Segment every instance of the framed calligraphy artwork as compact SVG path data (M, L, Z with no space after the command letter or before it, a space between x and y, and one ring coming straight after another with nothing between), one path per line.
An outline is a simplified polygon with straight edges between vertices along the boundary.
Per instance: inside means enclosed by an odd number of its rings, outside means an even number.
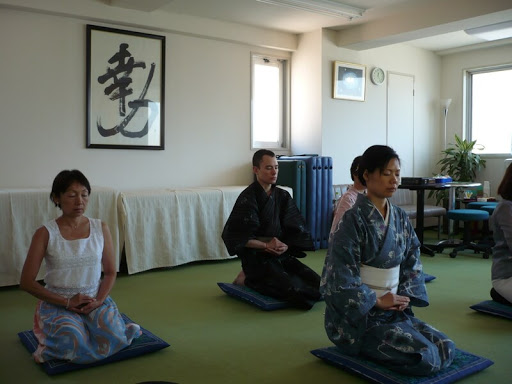
M365 101L366 66L362 65L335 61L333 67L333 98L358 101Z
M97 26L87 25L87 85L86 148L136 149L164 150L164 96L165 74L165 36L161 36Z

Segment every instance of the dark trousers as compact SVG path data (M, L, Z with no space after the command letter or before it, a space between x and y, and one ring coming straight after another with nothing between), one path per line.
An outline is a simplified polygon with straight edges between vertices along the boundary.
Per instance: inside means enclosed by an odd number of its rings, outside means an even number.
M320 276L310 268L295 258L286 253L279 256L269 255L268 253L246 248L239 256L242 261L242 268L246 276L245 281L246 286L262 294L282 300L290 302L293 306L304 309L310 309L316 301L320 300L321 296L319 292Z

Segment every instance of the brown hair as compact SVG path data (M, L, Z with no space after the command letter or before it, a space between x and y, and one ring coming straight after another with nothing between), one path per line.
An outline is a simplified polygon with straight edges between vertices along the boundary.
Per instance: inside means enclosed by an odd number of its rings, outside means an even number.
M354 179L354 175L357 175L360 161L361 161L362 156L359 156L355 157L350 168L350 174L352 181L356 181Z
M382 172L382 171L391 159L397 159L400 164L400 159L398 155L391 147L383 145L374 145L366 149L361 158L359 164L357 175L361 183L366 187L366 182L364 178L364 171L371 173L378 169Z
M89 182L83 173L78 170L74 169L75 170L64 170L59 173L55 178L52 185L52 189L50 195L50 201L54 202L55 206L60 208L60 204L54 201L54 197L60 197L66 191L69 186L75 182L77 182L82 185L86 188L89 195L91 192L91 188Z
M497 193L507 200L512 200L512 164L510 164L507 168L505 172L505 174L499 186L498 185Z
M269 150L265 149L261 149L254 153L252 161L253 166L259 168L261 161L262 163L263 156L268 155L266 156L275 157L275 153Z

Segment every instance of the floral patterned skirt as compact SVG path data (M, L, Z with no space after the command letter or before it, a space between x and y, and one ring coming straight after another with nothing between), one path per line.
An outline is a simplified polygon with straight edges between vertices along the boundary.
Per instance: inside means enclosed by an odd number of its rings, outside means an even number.
M36 308L34 319L34 333L39 343L38 347L33 354L35 361L40 363L54 359L66 360L79 364L86 364L103 359L130 345L133 339L141 335L140 326L134 323L125 324L114 301L108 296L102 305L87 315L75 313L64 308L43 301L39 301Z

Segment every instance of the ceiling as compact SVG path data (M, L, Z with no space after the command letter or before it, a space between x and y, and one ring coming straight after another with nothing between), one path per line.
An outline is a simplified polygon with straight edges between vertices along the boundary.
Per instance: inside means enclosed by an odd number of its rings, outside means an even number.
M293 33L303 33L325 28L343 32L355 30L360 34L365 33L363 28L369 28L373 25L380 25L380 29L387 29L386 20L391 24L404 21L408 16L416 13L417 21L411 15L411 23L422 24L421 10L425 10L425 14L430 12L444 20L435 24L423 25L415 30L414 26L408 26L407 36L403 35L400 41L388 39L387 44L394 42L402 42L439 53L463 47L477 47L490 44L486 40L468 35L463 29L512 20L512 1L486 0L473 1L469 0L335 0L351 6L366 9L362 17L355 19L337 18L279 6L267 4L253 0L99 0L111 5L140 10L146 12L159 11L213 19ZM499 10L488 8L477 9L483 3L501 6ZM459 6L474 4L475 12L471 13ZM505 41L510 42L512 38Z

